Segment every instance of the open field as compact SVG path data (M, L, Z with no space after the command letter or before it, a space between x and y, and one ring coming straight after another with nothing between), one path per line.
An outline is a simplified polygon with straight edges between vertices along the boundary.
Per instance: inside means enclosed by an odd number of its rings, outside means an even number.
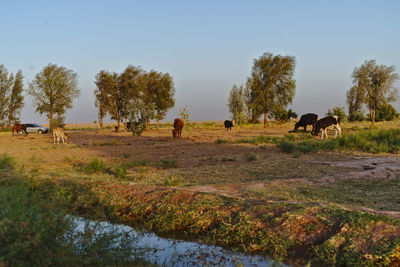
M128 132L115 133L110 130L98 132L90 125L65 125L70 135L70 143L65 145L53 145L52 135L11 136L8 132L0 133L0 150L15 158L18 167L36 190L42 191L45 196L58 198L75 213L80 215L124 222L166 235L178 236L274 256L294 264L317 263L357 265L372 264L385 265L399 263L400 243L400 160L398 152L373 154L354 150L305 153L296 150L291 153L282 153L276 144L285 138L300 140L315 140L308 133L298 132L286 135L293 127L293 122L282 125L271 123L266 130L260 124L238 127L227 133L220 122L195 123L190 130L184 130L182 139L172 139L171 134L172 127L168 123L162 124L159 130L152 128L140 137L134 137ZM344 135L356 134L359 130L370 128L368 123L343 123ZM400 121L377 123L379 129L399 128Z

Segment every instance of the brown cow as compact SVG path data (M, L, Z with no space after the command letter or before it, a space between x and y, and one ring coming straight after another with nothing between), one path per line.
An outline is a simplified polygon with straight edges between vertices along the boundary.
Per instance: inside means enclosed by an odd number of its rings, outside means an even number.
M13 136L15 131L18 136L18 133L23 131L24 133L25 131L25 135L29 135L28 134L26 130L27 126L26 124L14 124L13 126L12 133Z
M174 130L172 130L172 134L174 138L179 137L181 137L182 133L182 129L184 125L184 123L181 119L177 118L174 121L173 128L174 126Z

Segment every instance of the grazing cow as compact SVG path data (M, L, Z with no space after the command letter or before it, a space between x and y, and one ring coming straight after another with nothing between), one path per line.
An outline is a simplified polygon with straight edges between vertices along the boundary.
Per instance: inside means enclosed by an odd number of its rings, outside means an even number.
M68 140L69 137L67 133L65 133L63 128L57 127L56 126L53 130L53 134L54 144L56 144L56 140L57 140L57 144L59 144L59 140L61 139L63 143L64 144L65 144L64 139L67 140Z
M227 120L225 120L224 123L225 128L228 132L228 130L232 130L233 125L234 127L233 121Z
M326 138L328 138L327 132L327 128L329 127L333 127L334 128L336 132L335 137L336 139L338 132L340 137L341 137L341 128L339 124L340 122L340 118L337 116L327 116L317 121L312 131L313 136L317 136L320 131L322 131L321 138L322 140L325 133Z
M295 131L300 127L304 127L304 132L306 132L307 125L312 125L314 129L314 126L318 119L318 114L308 113L301 116L300 121L299 121L295 124L294 131Z
M181 137L182 133L182 129L184 125L184 123L181 119L177 118L174 121L173 125L174 129L173 131L172 129L172 134L174 138L179 137Z
M26 130L27 126L26 124L14 124L13 126L12 133L13 136L15 131L18 136L19 132L23 132L21 131L25 132L25 135L29 135L28 134Z

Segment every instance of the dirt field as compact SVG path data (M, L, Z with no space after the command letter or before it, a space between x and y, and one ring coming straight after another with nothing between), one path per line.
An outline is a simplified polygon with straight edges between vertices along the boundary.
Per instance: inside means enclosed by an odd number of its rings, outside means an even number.
M114 179L120 183L160 186L168 186L182 190L208 192L236 198L256 199L262 201L314 202L320 204L335 203L350 209L361 209L399 217L400 207L397 197L400 193L398 178L400 174L400 162L397 156L380 156L355 153L295 153L291 154L281 153L275 145L236 144L234 140L241 140L261 135L282 136L292 129L292 123L284 125L271 125L265 130L261 125L241 127L227 133L220 123L203 123L185 131L183 139L172 139L170 126L166 124L158 130L153 129L144 133L142 137L134 137L128 132L115 133L110 130L99 132L92 130L72 130L80 125L69 126L70 141L65 145L54 145L51 134L22 136L13 136L9 133L0 133L0 150L16 158L19 165L29 172L35 172L41 177L52 177L56 179L79 179L85 175L78 167L96 158L103 160L111 169L125 162L146 161L146 166L132 166L123 177L116 177L105 173L89 175L93 179ZM233 143L218 143L218 140L229 140ZM163 166L161 162L172 163L172 166Z

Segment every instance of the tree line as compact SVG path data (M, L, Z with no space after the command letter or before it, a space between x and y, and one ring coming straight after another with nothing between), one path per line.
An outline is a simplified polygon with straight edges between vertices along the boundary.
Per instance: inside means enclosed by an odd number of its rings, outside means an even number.
M254 59L252 70L245 84L240 86L234 85L230 91L228 99L228 106L234 120L239 124L256 122L261 115L264 115L264 129L267 124L267 118L273 118L279 121L286 121L292 118L296 118L297 114L290 109L286 110L288 105L292 103L295 92L296 85L293 77L296 62L294 57L288 56L274 55L270 53L264 53L261 57ZM355 67L351 76L353 85L348 91L346 97L349 112L348 119L353 121L366 119L363 113L364 106L369 109L368 117L374 125L376 121L383 120L390 120L399 117L398 113L390 103L398 100L398 91L395 87L395 83L399 78L394 66L377 65L375 60L369 60L364 62L360 67ZM347 117L343 108L336 108L328 111L327 115L338 115L343 118Z
M159 121L165 118L167 111L175 105L174 95L175 91L173 80L169 73L162 73L154 70L146 71L139 67L129 65L122 73L110 72L102 69L95 77L95 105L98 111L99 125L103 129L103 118L108 115L118 123L117 130L121 128L121 121L127 128L127 122L131 121L131 129L134 134L139 134L149 125L149 121L156 119L158 129ZM260 116L264 115L264 127L266 127L268 118L273 118L279 121L285 121L291 118L296 118L297 114L286 107L293 102L296 86L294 75L296 62L295 57L289 56L274 55L270 53L264 53L261 57L254 59L252 69L245 85L233 86L229 95L228 106L233 118L238 124L257 121ZM352 86L348 91L346 97L348 108L348 120L364 120L363 108L369 109L368 116L373 125L376 121L398 118L398 113L390 103L398 100L398 91L394 84L399 78L394 66L378 65L375 60L367 60L359 67L355 67L352 74ZM29 84L28 94L32 96L33 102L36 112L47 117L50 127L63 124L66 111L72 108L73 100L80 95L77 73L64 67L49 63L35 77ZM19 122L21 109L24 105L23 86L23 75L21 69L15 74L8 72L4 65L0 65L0 126L10 125ZM338 115L345 118L344 108L337 108L328 111L329 115Z
M126 128L128 119L132 124L132 131L142 128L144 123L148 126L150 120L156 119L158 129L159 121L165 118L167 111L175 105L174 95L175 91L172 76L168 73L162 73L151 69L148 73L139 67L130 65L120 74L103 70L95 76L95 83L97 87L95 91L95 103L98 113L100 127L103 128L103 118L108 115L118 123L118 131L123 120ZM33 104L36 112L47 117L51 129L64 124L66 110L72 108L73 100L79 96L81 92L78 88L78 73L64 67L49 63L39 72L29 84L28 94L32 96ZM20 69L15 76L9 73L4 65L0 65L0 126L9 126L20 121L20 113L23 106L23 76Z

